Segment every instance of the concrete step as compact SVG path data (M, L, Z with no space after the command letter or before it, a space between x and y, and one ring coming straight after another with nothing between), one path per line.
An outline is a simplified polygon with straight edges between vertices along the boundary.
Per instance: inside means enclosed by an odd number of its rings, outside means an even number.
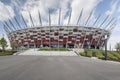
M73 51L39 51L36 49L30 49L28 50L23 52L16 55L35 55L48 56L79 56Z

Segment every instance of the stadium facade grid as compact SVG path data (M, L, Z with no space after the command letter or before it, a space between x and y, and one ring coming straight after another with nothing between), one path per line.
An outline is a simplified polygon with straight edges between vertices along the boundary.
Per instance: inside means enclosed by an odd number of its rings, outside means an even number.
M55 47L74 48L78 47L79 48L95 48L99 49L104 47L105 43L104 43L106 38L105 38L107 35L107 40L109 39L112 31L115 27L115 22L116 24L115 18L111 18L108 22L109 15L105 17L99 26L95 27L94 27L100 19L101 15L99 15L93 23L92 27L87 26L87 24L88 24L93 12L93 9L90 13L87 19L86 18L85 26L80 26L79 23L83 14L83 8L80 12L80 14L77 21L76 25L72 26L69 25L71 18L72 9L69 13L69 16L68 23L65 27L64 24L62 27L60 24L61 20L61 8L59 11L58 25L55 26L51 25L51 21L50 10L49 11L49 25L47 26L43 26L42 23L41 15L39 9L38 12L39 20L40 24L39 26L35 26L32 17L31 13L28 10L29 15L32 25L32 27L28 27L28 26L22 14L21 15L21 19L22 19L25 26L24 29L19 22L15 16L14 19L18 27L17 27L13 24L12 20L5 21L3 24L4 24L4 30L5 30L7 34L11 44L13 43L17 45L16 46L17 48L22 47L34 48L35 47L39 48L40 47ZM103 27L104 23L106 25Z

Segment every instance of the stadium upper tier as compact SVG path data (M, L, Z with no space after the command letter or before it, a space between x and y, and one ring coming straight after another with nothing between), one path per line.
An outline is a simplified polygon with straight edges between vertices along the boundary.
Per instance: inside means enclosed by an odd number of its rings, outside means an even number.
M43 27L34 27L18 30L11 32L8 34L9 39L11 43L12 43L12 42L16 44L16 46L21 46L33 48L31 47L59 47L72 48L76 47L87 48L98 48L98 49L104 46L105 35L106 37L106 34L109 39L110 33L110 32L104 29L97 28L91 27L75 26L45 26Z

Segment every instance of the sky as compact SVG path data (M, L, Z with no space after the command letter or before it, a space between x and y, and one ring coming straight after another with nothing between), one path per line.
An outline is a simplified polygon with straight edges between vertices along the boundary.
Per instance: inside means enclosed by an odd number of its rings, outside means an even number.
M27 23L28 27L32 27L32 24L29 17L28 11L30 12L33 18L34 24L35 26L39 26L40 25L38 15L38 9L40 12L41 16L43 25L49 25L48 20L49 11L50 9L51 19L51 24L54 25L58 25L59 9L61 9L61 20L60 25L67 25L67 24L69 17L71 11L71 18L69 26L70 25L76 25L79 15L82 9L83 9L83 13L80 21L78 25L83 26L85 26L85 23L91 12L92 12L92 14L89 20L89 21L86 26L92 27L98 27L102 22L105 18L107 16L109 16L107 21L106 21L102 27L103 29L111 19L114 18L113 23L115 20L115 24L112 26L115 26L114 30L110 31L112 32L110 39L109 37L108 45L108 49L111 44L112 49L114 49L116 43L119 42L120 42L120 0L0 0L0 38L4 36L7 40L9 44L9 41L7 37L6 33L3 28L3 24L5 21L12 20L15 26L18 27L14 20L14 16L15 17L19 20L19 22L24 29L24 25L20 17L20 16L22 13L24 18ZM98 22L93 26L93 22L95 21L98 16L98 15L102 15L101 16Z

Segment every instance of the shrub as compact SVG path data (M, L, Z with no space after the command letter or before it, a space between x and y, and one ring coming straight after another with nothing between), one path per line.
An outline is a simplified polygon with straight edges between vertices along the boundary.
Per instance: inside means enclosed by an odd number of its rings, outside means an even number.
M65 48L40 48L39 51L69 51L69 49Z
M0 56L3 56L12 55L16 52L18 51L6 51L4 52L0 52Z

